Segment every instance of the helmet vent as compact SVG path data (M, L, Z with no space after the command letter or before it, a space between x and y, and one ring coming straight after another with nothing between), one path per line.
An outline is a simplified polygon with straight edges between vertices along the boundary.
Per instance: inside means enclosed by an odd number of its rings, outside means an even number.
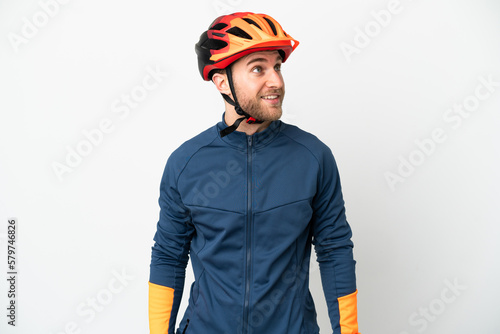
M216 24L209 29L211 30L221 30L228 26L227 24L223 23L220 23Z
M247 18L243 18L243 20L250 24L255 25L257 27L258 27L261 31L262 29L256 22L251 19Z
M240 28L238 27L233 27L229 29L226 32L241 38L249 39L251 40L253 39L250 35Z
M203 44L203 48L205 48L211 50L219 50L224 48L227 47L228 43L224 41L216 39L207 39Z
M265 17L263 18L267 21L271 28L275 36L277 35L277 31L275 26L273 22L267 18Z

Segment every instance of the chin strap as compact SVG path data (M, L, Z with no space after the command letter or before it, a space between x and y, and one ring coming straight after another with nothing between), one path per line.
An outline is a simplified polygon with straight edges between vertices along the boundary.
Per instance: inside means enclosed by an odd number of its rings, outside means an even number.
M221 138L235 131L243 120L247 118L246 123L251 124L255 123L259 124L264 122L262 120L258 120L253 117L244 111L239 104L235 92L232 78L231 65L226 68L226 72L228 79L228 81L233 98L234 96L234 101L226 94L221 93L223 97L230 105L234 106L236 113L244 117L239 118L231 125L220 131Z
M220 132L221 137L223 137L231 133L236 130L239 125L246 117L240 117L242 118L238 118L233 124L234 125L229 126L222 130Z

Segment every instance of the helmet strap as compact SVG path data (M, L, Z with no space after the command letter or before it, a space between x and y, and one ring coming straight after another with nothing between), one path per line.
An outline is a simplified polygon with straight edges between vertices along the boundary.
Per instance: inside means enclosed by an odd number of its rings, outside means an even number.
M262 120L258 120L253 117L244 111L239 104L236 96L233 82L232 77L231 65L226 68L226 72L231 93L234 98L234 102L227 94L221 93L226 102L233 106L234 106L235 110L239 115L243 116L235 121L232 125L220 131L221 138L231 133L236 130L241 122L245 119L247 119L246 123L251 124L255 123L259 124L264 122Z
M223 137L235 131L239 125L246 117L240 117L242 118L238 118L233 124L234 125L229 126L222 130L220 132L221 137Z

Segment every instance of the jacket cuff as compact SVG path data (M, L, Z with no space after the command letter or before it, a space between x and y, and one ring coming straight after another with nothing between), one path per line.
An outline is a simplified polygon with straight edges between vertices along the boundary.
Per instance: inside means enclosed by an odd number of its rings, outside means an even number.
M170 318L174 299L174 289L149 282L149 318L150 334L168 334Z
M338 298L339 312L340 316L340 320L341 334L361 334L358 332L357 311L357 295L358 291L356 290L355 292L345 296Z

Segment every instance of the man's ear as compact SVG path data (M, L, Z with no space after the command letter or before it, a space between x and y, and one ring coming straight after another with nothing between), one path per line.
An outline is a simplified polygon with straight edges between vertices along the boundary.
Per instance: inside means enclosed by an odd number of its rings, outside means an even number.
M212 77L212 81L219 92L227 95L231 95L230 87L229 86L226 73L222 74L223 73L214 73Z

